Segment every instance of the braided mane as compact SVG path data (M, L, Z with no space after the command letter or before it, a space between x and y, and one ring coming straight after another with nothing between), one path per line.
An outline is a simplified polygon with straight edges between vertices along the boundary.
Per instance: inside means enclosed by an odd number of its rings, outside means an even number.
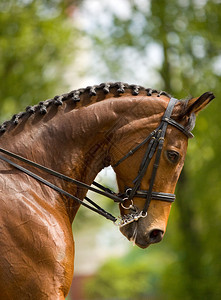
M139 95L140 91L146 91L148 97L155 93L159 98L162 94L170 98L170 95L164 91L160 91L153 89L149 88L145 88L142 86L133 84L129 84L120 82L114 83L102 83L99 85L89 86L85 88L81 88L59 96L58 95L53 98L42 101L37 104L33 106L28 106L25 111L14 115L10 120L3 122L0 128L0 134L2 134L6 131L8 127L12 125L16 126L19 122L19 120L23 118L31 115L35 113L39 113L44 116L47 112L47 108L53 105L57 106L61 106L66 100L72 100L75 104L83 99L85 95L88 95L90 99L92 96L96 96L98 91L102 91L105 95L104 99L110 94L112 89L116 89L118 96L125 93L125 89L131 91L131 94L135 96Z

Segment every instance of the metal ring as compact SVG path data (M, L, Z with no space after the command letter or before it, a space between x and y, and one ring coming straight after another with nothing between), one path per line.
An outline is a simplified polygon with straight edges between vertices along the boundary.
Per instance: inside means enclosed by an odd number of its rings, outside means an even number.
M143 219L144 218L147 216L147 212L146 211L144 215L143 213L145 212L141 211L140 215Z
M126 195L129 196L131 191L132 191L132 188L127 188L125 192Z
M130 209L134 207L133 205L133 201L131 198L130 202L131 200L131 204L127 207L122 204L124 203L121 203L121 206L125 209ZM128 199L128 198L124 198L123 201L129 200Z

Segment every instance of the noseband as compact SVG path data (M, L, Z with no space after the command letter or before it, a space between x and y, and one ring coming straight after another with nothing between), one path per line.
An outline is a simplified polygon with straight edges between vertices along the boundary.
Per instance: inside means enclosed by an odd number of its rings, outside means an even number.
M105 196L121 204L124 208L132 211L132 213L124 215L117 224L116 221L119 220L107 212L87 197L84 199L91 204L89 205L78 198L58 187L32 172L7 158L0 155L0 159L6 162L21 171L65 196L70 198L112 221L120 227L122 227L139 219L146 217L148 208L151 200L156 200L170 202L175 202L175 194L166 193L153 191L154 184L163 146L166 131L168 124L169 124L175 127L185 134L188 138L192 138L193 134L187 130L184 126L171 119L171 115L174 107L178 100L172 97L169 102L160 124L148 137L137 146L131 150L123 157L113 165L114 168L136 152L139 148L148 143L147 149L141 162L137 176L133 182L134 186L125 188L125 192L117 194L105 187L94 181L93 184L96 188L52 170L2 148L0 148L0 151L6 155L32 166L61 179L69 182L75 185ZM155 153L156 154L151 177L148 191L139 189L143 178L146 172L152 158ZM144 198L145 202L143 210L140 213L137 208L133 203L133 197ZM129 200L132 204L128 207L124 207L124 203Z

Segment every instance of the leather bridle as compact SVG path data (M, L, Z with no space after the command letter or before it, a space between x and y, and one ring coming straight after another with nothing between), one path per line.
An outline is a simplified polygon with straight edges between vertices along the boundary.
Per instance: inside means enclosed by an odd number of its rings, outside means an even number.
M173 109L178 100L172 97L169 102L160 124L157 129L153 130L148 137L137 146L131 150L123 157L117 162L112 167L116 167L130 156L132 155L145 144L148 143L148 146L141 163L139 169L138 174L133 181L134 187L127 187L125 190L125 196L124 200L131 200L131 205L128 207L124 207L133 210L132 214L124 215L122 222L123 226L137 220L142 217L146 217L147 213L151 200L151 199L156 200L170 202L174 202L176 197L175 194L166 193L160 192L154 192L153 189L154 184L163 146L167 127L169 123L170 124L178 129L189 138L193 138L193 134L189 131L182 125L175 121L171 116ZM156 152L156 155L150 180L149 189L147 190L139 190L140 185L149 165L152 158ZM138 198L142 198L146 199L143 210L139 212L133 202L134 197Z
M124 215L117 223L117 218L113 216L87 197L84 198L92 205L87 204L77 197L67 192L25 168L12 161L4 156L0 155L0 159L42 183L48 186L61 194L74 200L108 219L112 221L117 225L121 227L138 220L140 218L146 217L148 209L151 199L160 201L173 202L175 201L175 194L166 193L153 191L153 188L162 150L167 127L169 124L175 127L185 134L188 138L192 138L193 134L182 125L175 121L171 116L174 107L178 100L172 97L169 102L160 124L148 137L137 146L131 150L123 157L112 166L115 168L121 163L136 152L141 147L148 143L147 150L146 150L142 161L140 165L137 177L133 181L134 187L125 187L125 192L117 194L105 187L94 181L93 183L94 187L64 175L27 159L2 148L0 148L0 151L6 155L32 166L61 179L69 182L75 185L92 191L107 197L121 204L126 209L130 210L132 213ZM155 152L156 154L148 190L139 190L143 178L152 159ZM146 200L142 211L138 211L137 207L133 203L133 198L135 197L143 198ZM131 205L127 207L124 206L125 201L131 201Z

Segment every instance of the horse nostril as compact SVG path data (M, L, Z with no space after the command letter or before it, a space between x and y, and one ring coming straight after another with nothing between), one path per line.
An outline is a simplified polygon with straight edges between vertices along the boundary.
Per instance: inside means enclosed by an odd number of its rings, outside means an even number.
M164 231L158 229L155 229L151 230L151 231L149 235L150 241L152 243L157 243L161 241L163 237L164 233Z

